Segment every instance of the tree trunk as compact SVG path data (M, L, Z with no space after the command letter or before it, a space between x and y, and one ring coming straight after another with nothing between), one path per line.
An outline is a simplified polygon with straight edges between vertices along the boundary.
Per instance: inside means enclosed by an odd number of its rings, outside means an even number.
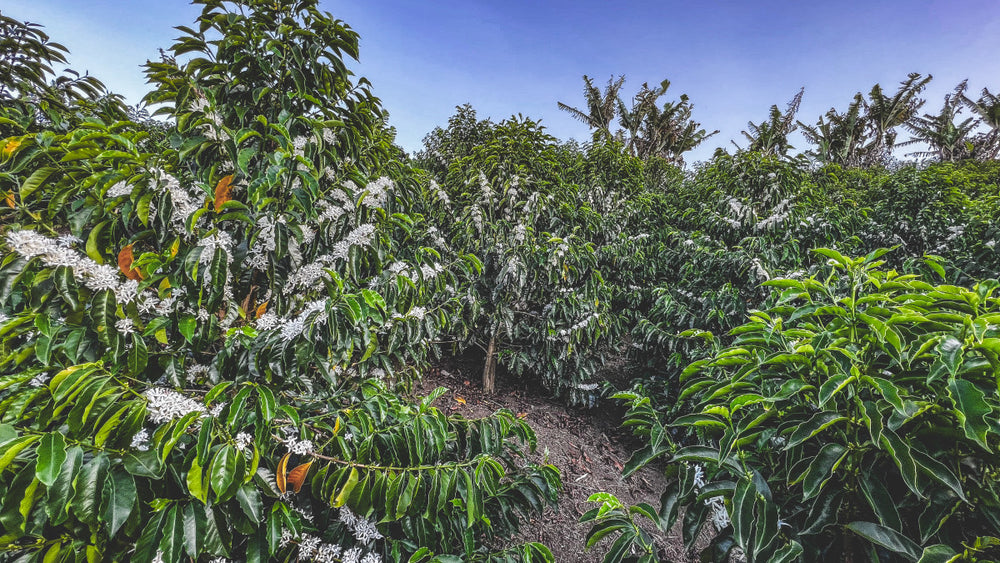
M495 383L496 361L495 346L496 336L492 336L487 348L485 364L482 378L483 390L485 394L493 394L495 391Z

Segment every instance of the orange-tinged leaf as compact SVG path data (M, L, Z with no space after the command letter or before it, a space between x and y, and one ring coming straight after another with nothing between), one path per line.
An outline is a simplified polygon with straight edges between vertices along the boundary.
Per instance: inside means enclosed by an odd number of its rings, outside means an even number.
M282 493L285 493L287 489L286 482L286 469L291 453L286 453L279 462L276 472L276 482L278 490Z
M299 493L303 485L309 470L313 462L311 461L298 466L288 473L287 480L287 484L293 486L295 493Z
M179 239L175 239L171 246L170 251L170 256L171 258L176 257L177 254L179 250Z
M6 193L5 201L8 206L13 209L16 207L16 202L14 193L11 190Z
M15 139L11 139L5 144L3 151L4 156L12 154L20 145L22 141Z
M255 318L259 319L266 311L268 304L268 300L259 305L256 309L255 314Z
M459 396L455 396L455 401L461 404L466 404L466 400L463 398Z
M217 185L214 193L215 197L214 202L215 211L219 212L224 204L232 199L231 195L233 175L227 175L220 180Z
M121 272L128 278L132 280L138 280L142 277L138 269L131 268L134 261L132 249L133 244L128 244L118 253L118 265Z

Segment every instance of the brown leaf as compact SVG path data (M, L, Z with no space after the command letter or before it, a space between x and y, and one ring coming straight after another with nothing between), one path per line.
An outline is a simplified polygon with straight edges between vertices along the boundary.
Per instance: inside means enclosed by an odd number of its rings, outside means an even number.
M287 484L294 486L294 493L299 493L303 485L309 470L313 462L311 461L298 466L288 473L287 480Z
M138 269L131 268L134 261L132 249L133 244L128 244L118 253L118 265L120 270L125 276L131 280L140 280L142 277Z
M461 404L466 404L466 400L463 398L459 396L455 396L455 401Z
M5 199L6 203L10 208L14 209L16 206L15 194L11 191L7 191Z
M214 196L215 194L214 205L215 211L219 212L224 204L232 199L231 195L233 175L227 175L219 181L215 189Z
M286 468L291 454L287 453L279 462L276 472L276 482L278 490L282 493L285 493L287 489L286 482Z
M255 318L259 319L266 311L268 304L268 300L259 305L256 309L255 314Z

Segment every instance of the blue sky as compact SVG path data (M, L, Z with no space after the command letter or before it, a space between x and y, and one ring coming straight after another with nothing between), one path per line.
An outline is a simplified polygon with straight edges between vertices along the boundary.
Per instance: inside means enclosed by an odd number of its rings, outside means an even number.
M445 124L457 105L470 102L481 116L498 120L518 113L541 121L556 138L588 140L587 128L556 108L557 101L583 107L582 75L587 74L603 85L613 75L627 75L624 93L634 93L642 83L671 79L670 99L687 92L695 106L694 117L710 130L722 130L688 159L706 159L717 145L732 146L748 120L763 121L771 104L782 106L803 86L807 89L798 118L810 123L832 106L843 110L856 91L866 92L877 82L890 92L910 71L934 74L923 111L937 111L945 94L967 77L974 95L984 86L1000 91L1000 3L995 0L690 0L686 1L592 0L419 1L415 0L323 0L320 5L361 33L361 62L353 68L372 81L398 131L397 142L409 151L420 149L422 137L435 126ZM49 34L72 50L71 66L92 72L134 104L146 89L140 65L179 34L171 26L192 23L199 9L179 0L4 0L4 14L44 24Z

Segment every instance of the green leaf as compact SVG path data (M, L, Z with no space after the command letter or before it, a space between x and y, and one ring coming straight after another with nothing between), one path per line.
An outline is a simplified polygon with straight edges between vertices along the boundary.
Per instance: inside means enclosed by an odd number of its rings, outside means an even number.
M30 195L40 187L57 169L53 167L43 167L36 170L27 178L21 184L19 188L20 196L22 202L27 201Z
M198 460L197 454L193 459L191 466L187 474L186 481L188 490L193 497L199 500L203 503L207 503L209 488L204 485L204 471Z
M806 422L798 426L789 438L787 443L784 449L787 450L811 438L827 428L839 422L846 421L846 417L835 411L822 411L814 415Z
M207 527L206 516L204 507L195 503L186 503L183 508L183 522L184 550L191 557L197 560L203 549L204 543L204 535Z
M42 438L37 435L31 435L4 442L0 447L0 473L2 473L14 460L21 451L30 445Z
M902 531L902 522L896 507L896 503L883 482L885 476L869 471L863 472L859 481L859 487L883 526Z
M113 537L129 517L135 504L137 496L135 483L131 474L115 470L105 482L102 501L101 520L108 525L108 537Z
M107 480L111 461L105 453L101 452L84 466L77 479L76 485L77 493L72 503L73 511L77 518L87 524L92 525L97 524L103 497L104 486Z
M263 505L260 492L257 488L250 484L244 484L237 490L236 497L243 511L254 524L262 522L263 512Z
M961 341L952 336L949 336L940 342L937 348L941 359L953 377L956 374L962 361L963 353L963 346Z
M820 492L825 484L831 477L836 468L843 459L849 453L846 447L835 443L828 443L821 449L807 469L803 482L803 500L808 500Z
M985 394L973 384L961 379L952 379L949 383L949 392L956 406L955 413L967 437L975 441L986 451L992 451L987 444L987 434L990 428L986 421L991 414L993 410L985 400Z
M870 541L904 557L909 560L915 562L921 557L921 551L918 545L908 538L895 530L870 522L856 521L846 525L847 529Z
M185 529L183 512L179 506L175 504L169 510L164 520L163 534L158 547L163 553L163 557L164 561L176 562L181 561L181 557L186 543L184 536Z
M107 220L96 225L90 232L87 239L85 247L86 253L90 258L99 264L104 264L103 251L99 242L100 237L103 230L107 224Z
M71 446L66 453L66 461L62 464L58 477L53 485L46 490L46 513L53 525L58 525L64 522L69 516L69 510L76 494L74 483L83 461L83 450L78 446Z
M918 563L949 563L960 560L960 555L947 545L939 544L924 547Z
M358 482L359 474L356 468L352 467L348 477L345 483L335 498L333 504L333 506L338 508L344 506L352 491Z
M143 338L137 333L131 334L132 345L128 351L127 360L127 365L128 373L132 375L137 375L144 371L147 364L148 352Z
M39 443L36 451L38 458L36 468L36 475L40 482L49 487L54 484L66 459L66 443L62 434L58 432L52 432L43 436Z
M237 461L237 456L243 455L231 445L227 445L222 446L213 458L210 468L210 481L212 488L215 492L217 500L223 500L224 495L228 498L227 492L233 484L235 477Z

